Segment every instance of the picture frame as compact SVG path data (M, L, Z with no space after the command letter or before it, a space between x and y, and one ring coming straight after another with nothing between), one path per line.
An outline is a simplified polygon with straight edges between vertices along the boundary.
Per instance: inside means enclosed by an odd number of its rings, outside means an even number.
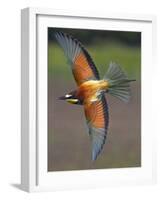
M156 43L156 16L148 15L116 14L99 12L95 13L82 11L67 11L39 8L24 8L21 13L21 47L22 51L21 56L21 188L26 191L30 192L39 191L49 191L69 189L77 189L94 188L121 185L154 184L156 181L156 166L155 133L151 134L154 121L152 114L152 98L148 93L153 87L147 83L151 77L151 66L155 67ZM142 84L141 89L142 93L141 106L141 120L142 124L141 131L141 168L135 168L107 169L96 170L65 171L48 173L47 168L47 114L46 110L47 102L47 66L47 27L53 27L87 28L91 29L95 27L101 30L117 30L140 31L142 34L141 53L142 57L141 63L142 69L141 73L142 79Z

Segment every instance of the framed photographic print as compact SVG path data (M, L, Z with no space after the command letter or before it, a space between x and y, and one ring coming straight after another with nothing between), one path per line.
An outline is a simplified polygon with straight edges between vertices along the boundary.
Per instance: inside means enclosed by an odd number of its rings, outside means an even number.
M21 75L22 85L21 89L22 97L22 119L21 128L22 134L21 147L21 187L27 191L50 191L67 189L107 187L113 185L152 183L156 181L155 160L155 135L153 131L152 96L148 94L152 89L152 85L148 82L153 78L152 66L155 67L155 16L142 16L102 13L74 12L47 9L27 8L22 10L21 27L22 35L21 39L22 49L21 63L22 67Z

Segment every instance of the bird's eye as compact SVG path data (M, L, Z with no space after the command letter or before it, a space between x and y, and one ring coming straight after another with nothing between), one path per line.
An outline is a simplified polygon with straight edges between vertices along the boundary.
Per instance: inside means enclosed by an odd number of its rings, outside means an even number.
M71 94L66 94L65 97L68 98L72 96Z

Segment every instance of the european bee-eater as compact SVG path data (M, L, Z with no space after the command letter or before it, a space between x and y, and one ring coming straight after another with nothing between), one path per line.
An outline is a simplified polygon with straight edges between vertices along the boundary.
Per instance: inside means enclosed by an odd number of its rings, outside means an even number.
M70 35L60 32L56 32L55 36L57 40L63 49L70 63L74 78L78 86L77 89L59 98L59 99L64 100L70 103L75 104L83 105L84 110L87 123L92 144L92 160L96 160L97 157L100 153L103 148L106 139L107 131L109 123L109 118L108 105L106 101L105 94L108 93L128 103L130 96L130 87L129 82L134 80L129 80L118 64L111 62L107 71L103 79L100 79L98 71L92 59L87 51L81 43Z

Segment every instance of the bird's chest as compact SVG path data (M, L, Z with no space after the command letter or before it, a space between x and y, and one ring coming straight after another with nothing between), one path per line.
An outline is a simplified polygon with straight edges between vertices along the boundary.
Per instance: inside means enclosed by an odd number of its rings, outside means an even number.
M99 82L100 81L91 80L93 81L88 81L82 84L78 89L77 95L79 99L85 103L90 103L88 102L96 101L98 96L100 95L101 90L101 86Z

